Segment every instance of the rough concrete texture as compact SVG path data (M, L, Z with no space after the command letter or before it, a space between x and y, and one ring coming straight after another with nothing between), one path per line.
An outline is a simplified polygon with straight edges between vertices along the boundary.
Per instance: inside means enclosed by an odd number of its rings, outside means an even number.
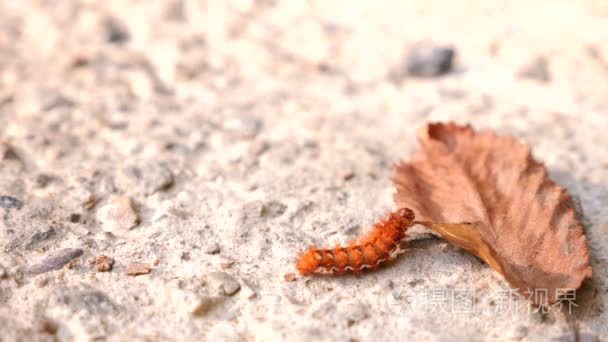
M603 1L348 1L2 1L0 7L0 197L0 282L0 340L348 340L539 340L580 341L608 340L608 134L608 4ZM503 296L508 288L501 277L477 259L418 229L406 253L384 269L356 276L303 278L293 275L296 256L310 244L329 245L355 238L392 207L391 164L415 151L415 130L426 122L450 120L517 136L531 145L535 156L546 163L552 176L581 200L595 275L577 295L572 314L534 312L522 298ZM408 52L424 42L455 47L454 69L441 77L417 79L404 74ZM111 271L98 273L97 258ZM102 255L115 259L112 267L105 265Z

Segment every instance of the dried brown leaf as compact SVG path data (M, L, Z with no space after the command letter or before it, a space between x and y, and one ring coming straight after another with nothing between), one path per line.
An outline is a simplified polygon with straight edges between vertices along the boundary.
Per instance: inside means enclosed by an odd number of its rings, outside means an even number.
M420 223L433 230L447 240L479 257L504 276L509 283L537 305L546 305L556 302L561 291L578 289L585 278L591 277L592 269L589 260L586 238L570 197L566 190L551 180L544 166L533 159L529 147L511 137L498 136L492 132L476 132L469 127L439 123L426 125L419 135L420 149L411 160L397 165L393 178L397 191L394 198L398 206L413 209Z

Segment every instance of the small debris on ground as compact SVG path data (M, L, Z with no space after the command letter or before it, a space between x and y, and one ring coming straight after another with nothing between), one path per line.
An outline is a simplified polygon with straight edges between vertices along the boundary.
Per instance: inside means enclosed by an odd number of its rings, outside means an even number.
M205 316L211 311L219 304L225 300L221 297L216 297L204 296L201 297L199 302L192 312L192 316L199 317Z
M522 68L518 75L523 78L535 80L541 82L547 82L551 81L551 77L549 67L549 63L547 57L542 56L535 59L530 63Z
M60 269L74 259L79 256L83 254L83 250L79 248L66 248L54 252L39 263L29 267L29 274L39 274L51 271Z
M220 266L224 269L227 269L233 266L235 262L234 260L227 257L223 257L220 262Z
M212 272L207 275L206 279L208 280L209 285L217 294L227 296L232 296L241 289L241 285L234 277L227 273L223 272Z
M220 252L220 245L214 242L210 242L204 249L205 253L210 254L216 254Z
M409 54L406 61L406 71L410 76L421 77L435 77L443 75L451 70L455 52L454 48L447 46L425 45L419 45L412 50Z
M348 181L354 178L355 177L355 173L351 171L348 172L343 175L343 179L344 181Z
M16 198L11 196L1 195L0 198L0 207L1 207L8 210L9 209L21 209L23 206L23 202L22 202Z
M288 273L284 275L284 280L288 282L292 282L296 281L296 277L295 273Z
M98 272L107 272L111 271L114 263L114 259L111 257L105 255L101 255L97 257L96 262L96 267Z
M20 159L18 155L14 149L8 142L4 142L0 141L0 160L15 160L20 161Z
M132 264L128 265L125 271L126 274L131 276L135 276L147 274L151 272L151 268L152 267L147 264L139 263L130 263Z
M135 210L133 202L131 198L127 196L120 196L112 195L105 206L99 209L97 213L97 218L101 223L104 231L112 233L129 230L138 225L140 221L137 211Z

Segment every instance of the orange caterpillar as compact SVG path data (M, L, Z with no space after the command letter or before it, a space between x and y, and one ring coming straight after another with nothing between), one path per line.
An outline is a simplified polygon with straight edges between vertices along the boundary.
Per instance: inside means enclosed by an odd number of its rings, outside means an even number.
M387 219L377 223L372 231L365 236L357 243L351 242L347 248L338 246L333 249L318 249L313 247L299 257L296 267L301 275L309 275L315 273L335 273L340 274L346 271L358 272L365 268L373 269L383 262L389 259L397 251L398 243L406 236L405 231L414 225L415 216L412 210L406 208L402 208L389 215Z

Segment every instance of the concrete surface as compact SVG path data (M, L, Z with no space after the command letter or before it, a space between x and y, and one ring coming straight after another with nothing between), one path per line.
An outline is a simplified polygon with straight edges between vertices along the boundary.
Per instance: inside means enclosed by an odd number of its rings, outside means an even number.
M352 340L434 340L608 341L608 134L608 3L601 1L340 1L1 1L0 5L0 191L0 275L0 340ZM532 145L535 156L546 163L553 177L581 200L595 275L578 294L572 312L534 312L523 297L511 297L506 283L479 260L418 229L406 253L379 272L335 278L293 278L295 257L310 244L331 245L357 237L392 207L391 165L416 149L415 130L428 121L449 120L514 135ZM454 46L457 57L453 71L439 78L417 79L403 75L407 52L422 41Z

